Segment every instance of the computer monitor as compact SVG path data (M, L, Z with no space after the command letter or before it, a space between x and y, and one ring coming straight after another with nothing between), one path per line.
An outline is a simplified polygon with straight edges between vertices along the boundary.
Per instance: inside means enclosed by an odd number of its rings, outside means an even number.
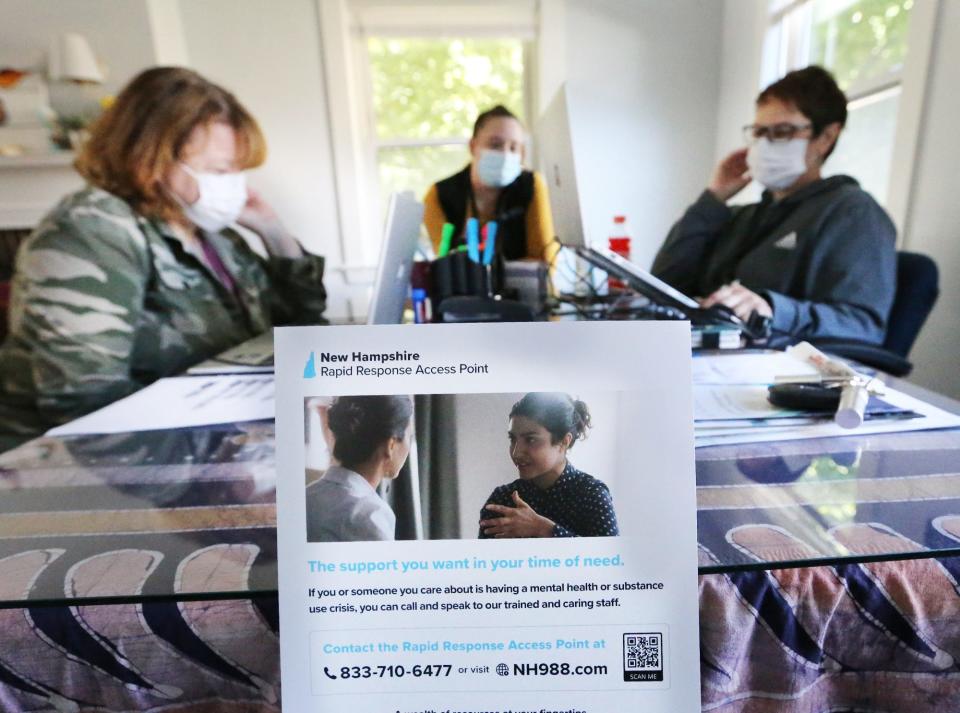
M419 240L424 208L415 198L412 192L391 194L386 214L383 243L367 319L367 324L397 324L401 322L409 286L413 259Z
M580 185L583 177L578 175L578 165L575 154L571 116L570 93L564 84L543 112L534 130L539 167L548 184L550 202L557 238L566 246L580 246L589 244L580 205Z

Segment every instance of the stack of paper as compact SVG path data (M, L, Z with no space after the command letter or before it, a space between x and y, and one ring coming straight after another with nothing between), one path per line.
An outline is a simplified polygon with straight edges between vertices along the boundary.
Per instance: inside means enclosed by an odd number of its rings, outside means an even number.
M810 376L813 381L818 374L813 367L781 352L695 356L693 363L694 390L695 434L696 446L772 441L945 428L960 426L960 418L904 393L888 388L882 399L872 398L867 408L865 421L860 427L850 430L837 426L830 414L788 410L774 406L767 400L768 388L780 376Z
M58 436L84 434L100 434L184 428L209 425L273 419L275 414L274 399L274 378L272 374L260 375L224 375L205 377L177 377L161 379L148 387L92 413L49 431L48 435Z

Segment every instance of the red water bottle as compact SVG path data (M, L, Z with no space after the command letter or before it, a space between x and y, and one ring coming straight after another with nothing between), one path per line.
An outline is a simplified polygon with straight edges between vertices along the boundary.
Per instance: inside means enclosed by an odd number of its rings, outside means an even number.
M613 217L613 224L608 243L609 248L612 252L616 253L625 259L630 261L631 243L631 239L626 220L626 216L618 215ZM608 290L612 292L625 290L626 286L622 281L612 276L608 276Z

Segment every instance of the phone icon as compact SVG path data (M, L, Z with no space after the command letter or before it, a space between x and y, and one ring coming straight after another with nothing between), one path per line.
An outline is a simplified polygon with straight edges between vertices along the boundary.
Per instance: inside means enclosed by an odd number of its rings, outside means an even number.
M333 680L337 680L337 676L329 671L329 668L325 666L323 670L324 674L329 678Z

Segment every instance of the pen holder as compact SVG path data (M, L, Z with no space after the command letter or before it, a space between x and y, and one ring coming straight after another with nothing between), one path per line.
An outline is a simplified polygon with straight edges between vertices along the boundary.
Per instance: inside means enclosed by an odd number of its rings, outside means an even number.
M470 260L466 253L458 251L447 255L432 262L430 267L431 285L431 297L435 305L449 297L462 296L490 297L495 294L498 272L489 265L482 265Z

